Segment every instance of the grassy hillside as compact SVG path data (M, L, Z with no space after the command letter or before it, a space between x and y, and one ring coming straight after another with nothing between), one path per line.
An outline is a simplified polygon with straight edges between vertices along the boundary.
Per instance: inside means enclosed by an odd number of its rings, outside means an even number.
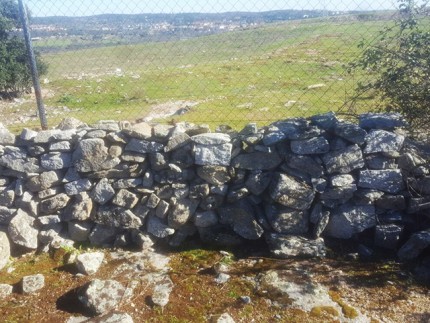
M364 38L370 41L387 21L361 21L351 17L340 19L322 19L295 21L268 25L252 29L173 42L97 48L44 55L51 69L46 77L50 82L43 86L55 94L46 100L47 107L68 107L72 115L89 122L99 119L123 119L132 120L145 117L155 104L184 100L198 103L184 115L174 119L209 123L213 125L224 124L240 127L250 121L255 121L262 125L277 119L292 116L305 116L330 110L337 110L350 97L358 76L351 77L344 72L344 65L358 55L357 43ZM370 109L371 101L363 103L363 109ZM52 125L57 121L50 119Z

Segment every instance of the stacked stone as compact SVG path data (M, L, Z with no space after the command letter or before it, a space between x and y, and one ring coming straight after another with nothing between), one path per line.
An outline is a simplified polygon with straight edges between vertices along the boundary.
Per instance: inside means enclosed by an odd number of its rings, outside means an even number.
M274 254L283 257L300 255L323 256L325 252L323 237L346 239L360 238L360 233L372 231L374 246L396 250L407 237L412 237L399 251L400 258L408 259L411 248L419 253L429 245L430 174L429 153L397 131L404 123L397 114L363 114L357 124L341 121L332 112L307 118L297 118L276 122L262 129L251 123L239 132L229 131L211 133L209 127L183 123L174 126L157 124L105 121L89 126L72 119L65 119L57 129L37 132L26 129L17 137L4 128L0 127L0 241L5 241L0 252L9 248L6 243L29 250L70 243L87 241L96 246L124 246L132 243L144 246L157 239L167 240L171 246L177 246L190 236L198 235L204 242L221 246L237 245L264 237Z

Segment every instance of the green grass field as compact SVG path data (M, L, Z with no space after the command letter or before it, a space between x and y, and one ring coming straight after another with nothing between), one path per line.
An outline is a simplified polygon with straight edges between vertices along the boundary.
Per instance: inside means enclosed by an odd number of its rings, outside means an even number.
M71 115L90 123L100 119L134 120L145 117L155 104L184 100L198 102L189 112L174 119L213 125L226 124L239 128L251 121L264 125L275 120L292 116L306 116L331 110L337 111L351 96L359 75L348 75L343 66L359 55L358 42L363 39L373 40L387 20L359 21L352 17L340 19L321 19L294 21L267 25L258 28L173 42L102 47L75 51L66 51L43 55L43 59L49 64L48 83L43 86L54 95L46 99L46 105L51 108L68 106ZM370 100L363 101L359 109L371 110L375 103ZM56 124L65 114L50 117L49 124ZM308 88L317 84L324 85L316 88Z

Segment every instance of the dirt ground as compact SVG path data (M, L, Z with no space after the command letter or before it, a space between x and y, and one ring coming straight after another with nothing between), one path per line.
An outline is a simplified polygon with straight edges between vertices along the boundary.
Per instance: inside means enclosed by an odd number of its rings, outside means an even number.
M237 322L430 322L430 288L417 283L407 268L393 261L364 262L343 257L320 259L274 259L262 252L255 252L208 250L195 246L181 250L159 250L160 259L170 259L167 274L174 284L169 303L163 308L152 304L150 300L153 287L152 281L161 270L144 262L152 256L140 251L103 250L106 257L101 269L92 276L77 275L73 265L65 264L69 250L60 249L50 254L28 254L13 261L0 272L0 283L14 284L14 293L0 300L0 322L64 322L72 316L88 316L76 296L80 288L91 279L114 279L126 286L134 285L133 298L120 303L118 310L128 313L137 322L210 322L226 312ZM317 306L308 311L291 302L280 302L283 294L265 294L258 286L258 277L271 272L286 276L288 283L320 285L327 290L332 300L341 306L343 314L328 306ZM35 294L23 295L19 292L19 282L23 276L39 273L45 275L45 286ZM228 282L220 283L215 280L221 269L230 276ZM356 318L355 312L362 314Z

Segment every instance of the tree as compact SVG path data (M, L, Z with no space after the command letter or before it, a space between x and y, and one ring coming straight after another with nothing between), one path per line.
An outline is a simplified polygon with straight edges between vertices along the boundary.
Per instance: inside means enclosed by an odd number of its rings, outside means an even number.
M430 123L430 32L429 11L426 2L418 4L413 0L401 0L398 13L393 25L381 30L375 42L369 45L362 41L359 46L365 48L360 58L349 66L350 71L360 69L365 71L370 77L365 81L358 84L353 102L373 92L383 102L382 109L386 111L402 113L413 128L422 128Z
M13 0L0 0L0 97L14 97L19 95L23 92L28 90L31 86L31 74L29 65L29 61L24 41L16 35L14 35L14 30L20 27L19 11L17 3ZM36 56L40 74L46 73L47 67L41 60L39 55Z

